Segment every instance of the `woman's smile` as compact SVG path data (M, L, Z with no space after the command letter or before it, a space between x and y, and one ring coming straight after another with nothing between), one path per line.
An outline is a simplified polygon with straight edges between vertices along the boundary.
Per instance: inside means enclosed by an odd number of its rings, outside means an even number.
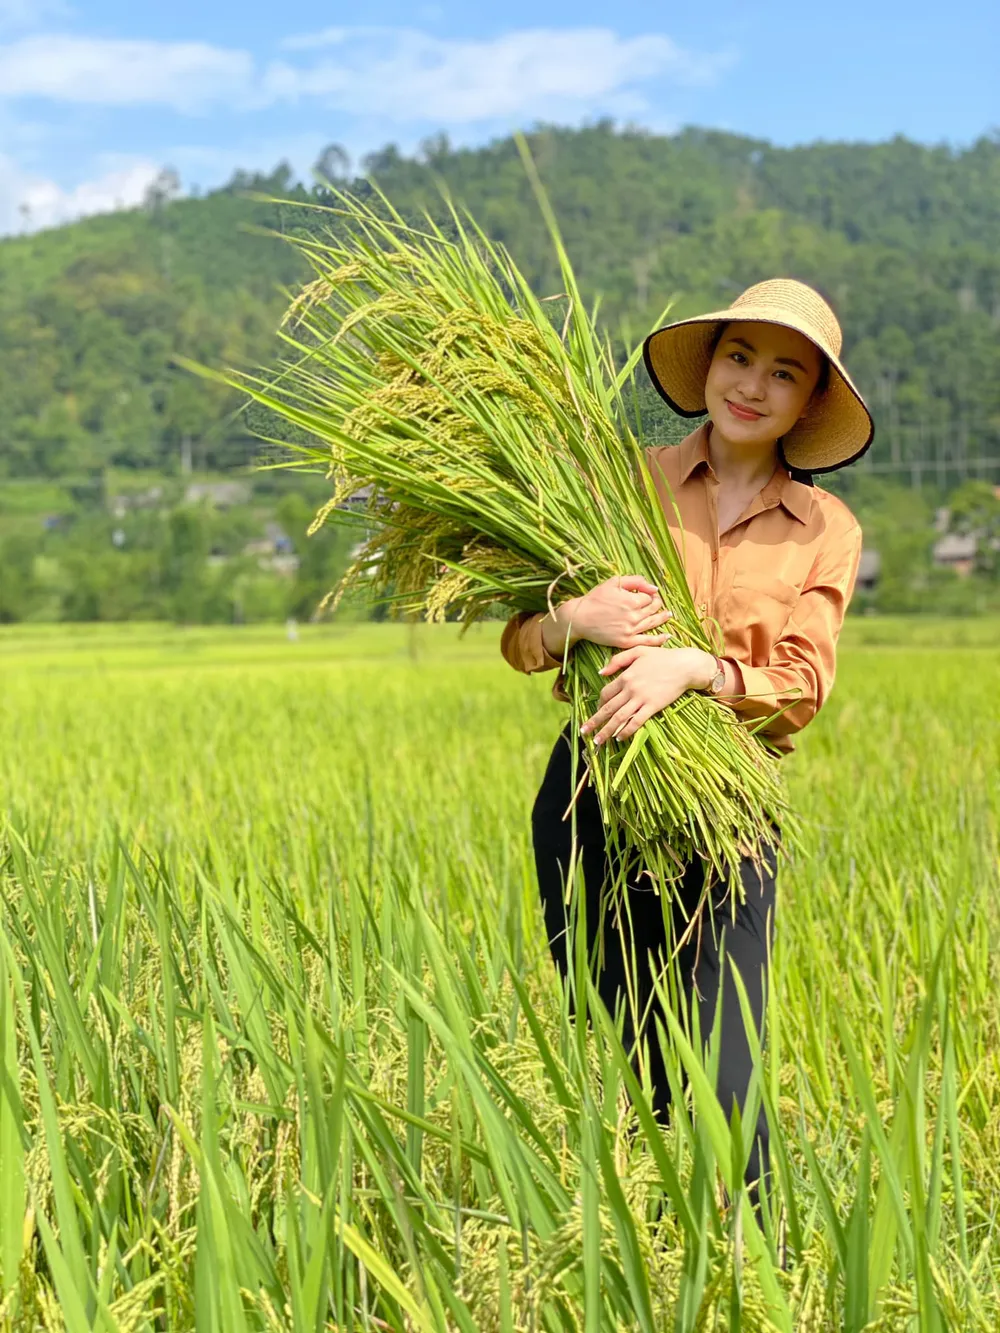
M741 404L737 404L726 398L726 404L732 414L741 420L748 421L756 421L766 414Z

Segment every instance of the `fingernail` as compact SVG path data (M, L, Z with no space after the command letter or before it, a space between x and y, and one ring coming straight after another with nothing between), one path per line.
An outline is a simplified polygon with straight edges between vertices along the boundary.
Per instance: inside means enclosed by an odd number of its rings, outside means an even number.
M595 748L600 746L603 742L602 738L598 737L594 740Z

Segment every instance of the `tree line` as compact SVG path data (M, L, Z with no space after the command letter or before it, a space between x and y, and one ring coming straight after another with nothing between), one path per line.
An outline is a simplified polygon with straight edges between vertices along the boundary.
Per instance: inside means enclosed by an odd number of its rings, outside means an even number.
M225 186L202 197L177 197L176 188L152 189L145 205L0 243L0 619L44 613L74 618L164 615L185 619L235 619L302 612L324 592L350 552L348 536L304 540L305 517L286 512L302 573L279 581L242 556L247 530L293 497L263 494L242 512L220 515L176 503L117 527L104 502L110 474L175 483L185 478L244 470L262 457L273 423L234 393L181 370L174 357L247 369L274 365L281 351L276 328L290 297L309 275L281 234L337 226L336 214L304 211L299 204L335 202L325 183L297 181L286 164L269 173L237 172ZM964 149L922 146L900 138L881 144L816 144L787 150L744 136L690 128L668 137L604 122L576 130L540 125L528 138L584 289L613 338L634 345L673 299L671 318L725 305L746 285L772 275L796 276L818 287L833 302L845 331L844 358L874 408L878 435L867 459L831 481L868 521L887 557L894 605L942 595L930 563L933 512L959 487L1000 480L1000 257L994 235L1000 208L1000 135L987 135ZM558 293L560 275L513 140L457 149L439 135L409 157L390 144L352 170L344 150L331 144L317 164L328 183L376 198L374 181L405 217L447 217L443 194L468 208L487 233L504 244L541 294ZM648 387L640 387L638 405L648 434L669 441L687 430ZM997 579L986 556L977 565L980 579Z
M749 283L776 274L800 277L830 297L845 329L847 363L874 404L879 430L872 462L892 466L945 435L950 449L946 480L957 485L964 465L1000 454L1000 260L995 231L1000 209L1000 136L986 136L964 150L922 146L900 138L881 144L821 144L789 149L737 135L693 129L668 137L602 123L580 130L540 127L529 138L586 294L599 301L609 330L638 340L673 296L677 315L723 305ZM322 185L295 181L284 163L269 175L238 172L226 186L198 199L154 192L145 208L123 211L0 243L0 475L59 477L111 465L175 471L189 455L195 467L226 468L250 462L256 450L237 398L176 368L175 352L206 363L251 367L275 361L275 329L287 296L305 277L298 255L267 232L336 224L336 219L246 197L250 191L301 201L328 199ZM490 236L506 244L539 291L559 290L554 256L512 140L455 150L440 136L410 159L389 145L363 163L404 216L444 212L440 187L469 208ZM343 176L347 158L332 145L320 161ZM372 187L361 177L339 181L364 192Z

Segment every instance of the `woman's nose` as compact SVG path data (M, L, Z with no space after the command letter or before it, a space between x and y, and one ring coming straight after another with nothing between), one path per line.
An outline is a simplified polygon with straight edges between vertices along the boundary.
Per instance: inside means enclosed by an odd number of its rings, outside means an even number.
M765 397L767 385L767 376L765 371L754 368L747 370L746 374L741 378L740 388L746 398L759 400Z

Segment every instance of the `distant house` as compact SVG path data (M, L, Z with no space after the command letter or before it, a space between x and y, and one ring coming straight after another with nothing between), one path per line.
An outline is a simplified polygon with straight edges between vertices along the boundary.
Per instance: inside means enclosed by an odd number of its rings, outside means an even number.
M292 540L276 522L270 521L265 524L265 533L268 540L272 543L272 547L275 554L284 555L290 554L294 551Z
M856 585L860 590L870 591L875 588L880 574L881 560L879 552L871 548L862 548L857 575Z
M248 556L271 556L274 552L273 543L267 538L255 539L244 544L242 551L243 555Z
M292 577L299 568L299 557L294 553L292 541L278 523L268 522L265 526L265 536L246 543L243 548L243 555L257 557L258 568L269 570L285 577Z
M114 518L121 520L126 517L127 512L142 509L156 508L163 501L164 491L162 486L156 485L141 491L119 494L108 498L107 506Z
M973 533L947 533L936 541L931 551L935 565L953 569L959 575L966 576L972 572L974 566L977 547L977 536Z
M951 511L946 505L936 510L934 527L941 535L932 549L934 563L939 566L953 569L959 576L968 576L975 569L978 548L988 536L981 529L968 532L953 532L949 530L952 518ZM1000 541L995 537L986 541L987 548L993 550L1000 549ZM993 487L995 498L1000 502L1000 484Z
M355 510L364 508L368 503L372 495L374 487L370 484L361 488L353 493L338 506L338 508Z
M275 554L266 560L257 562L262 566L283 577L294 577L299 568L300 562L299 557L294 554Z
M251 495L251 487L246 481L232 481L192 483L187 486L184 493L184 503L195 504L206 500L221 509L248 502Z

